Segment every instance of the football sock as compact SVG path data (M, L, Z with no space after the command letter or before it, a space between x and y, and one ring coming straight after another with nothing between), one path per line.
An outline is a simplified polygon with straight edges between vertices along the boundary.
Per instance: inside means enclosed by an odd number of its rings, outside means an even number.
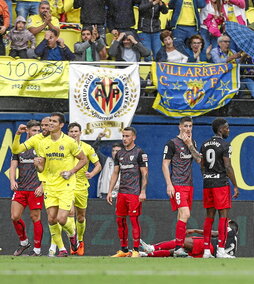
M51 236L51 245L49 250L54 250L52 251L56 252L56 248L57 246L53 238ZM62 232L62 226L58 223L57 222L60 231L60 235Z
M173 255L173 253L168 250L158 250L160 251L155 251L151 253L148 254L148 257L169 257Z
M19 221L13 221L13 224L17 234L20 240L21 241L25 241L27 238L26 231L26 227L24 221L21 219L17 220Z
M117 217L116 219L118 228L118 234L120 241L121 247L128 247L128 228L126 220L126 218Z
M34 248L33 250L36 254L40 254L41 253L41 249L39 248Z
M65 249L64 245L62 240L61 231L59 227L59 226L58 222L57 224L51 225L49 225L49 229L50 229L51 236L53 239L56 245L58 246L59 250L61 250Z
M181 248L179 247L183 247L184 242L186 234L186 223L180 220L178 220L176 224L176 239L175 241L176 245L176 249Z
M75 225L73 225L73 223L71 219L73 217L68 217L67 220L66 224L63 226L62 227L65 232L66 232L69 237L73 237L75 234Z
M39 248L37 249L41 248L41 243L43 235L43 227L41 222L40 220L38 221L33 223L34 227L34 248Z
M139 223L138 216L130 216L130 220L132 225L132 229L133 243L133 247L135 248L139 248L140 244L141 229Z
M155 251L160 250L167 250L174 249L176 246L176 241L174 240L170 240L172 241L167 241L163 242L153 245L155 250Z
M204 249L210 249L211 235L212 226L214 221L214 220L215 219L206 217L204 223Z
M223 217L221 217L220 219L219 217L218 232L218 247L224 248L226 240L227 234L227 218Z
M78 241L83 241L83 239L86 227L86 220L85 218L83 223L81 223L77 221L76 220L76 225L77 235Z

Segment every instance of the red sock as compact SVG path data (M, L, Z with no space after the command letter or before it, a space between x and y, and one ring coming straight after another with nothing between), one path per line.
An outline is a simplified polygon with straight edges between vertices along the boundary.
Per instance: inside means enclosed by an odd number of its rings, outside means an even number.
M209 217L205 218L204 225L204 249L210 249L211 233L212 227L214 220L213 218L207 218Z
M116 219L118 228L118 234L120 241L121 247L128 247L128 227L126 222L126 218L117 217Z
M176 246L181 246L181 247L183 246L186 234L186 223L180 220L178 220L176 224L176 238L175 242Z
M133 243L133 247L135 248L139 248L140 244L141 229L139 223L138 216L130 216L130 220L132 225L132 229Z
M41 222L40 220L34 223L34 247L37 248L41 248L41 244L43 233L43 227Z
M19 221L13 221L13 224L17 234L21 242L22 241L23 241L27 239L26 231L26 227L24 221L21 219L17 220Z
M153 245L156 251L159 250L167 250L174 249L176 245L176 241L174 240L170 240L172 241L167 241L163 242Z
M220 219L219 217L218 232L218 246L222 248L226 247L225 246L226 239L227 235L227 218L221 217Z
M148 254L148 257L168 257L173 255L173 253L168 250L157 250L159 251L155 251L153 252Z

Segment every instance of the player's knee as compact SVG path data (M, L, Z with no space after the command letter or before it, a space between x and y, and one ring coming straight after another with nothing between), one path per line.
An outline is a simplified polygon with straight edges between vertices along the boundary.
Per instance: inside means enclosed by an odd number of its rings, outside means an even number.
M11 220L14 222L16 222L21 218L19 214L12 213L11 216Z
M79 223L83 223L85 220L85 216L81 215L79 215L77 216L77 220Z
M66 224L67 220L67 218L62 216L60 216L59 218L58 216L57 222L62 226L64 226Z
M30 213L30 217L33 222L34 223L40 220L40 214L38 214Z
M118 225L119 226L123 226L123 222L126 221L126 218L120 217L117 216L116 221Z

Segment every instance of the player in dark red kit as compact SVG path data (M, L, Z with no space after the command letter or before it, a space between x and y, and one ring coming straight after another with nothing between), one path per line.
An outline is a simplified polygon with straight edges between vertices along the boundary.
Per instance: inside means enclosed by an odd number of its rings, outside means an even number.
M193 122L191 117L187 116L180 119L179 128L179 135L176 137L168 141L164 148L164 152L162 165L162 169L167 187L167 193L170 198L172 209L174 211L178 210L175 238L176 238L176 247L174 252L174 256L179 257L187 257L188 255L183 248L186 231L186 225L189 218L192 205L193 192L192 169L192 165L193 157L199 164L201 160L200 154L196 151L196 144L192 137L192 132ZM171 165L171 174L169 168Z
M225 245L227 233L227 222L228 212L231 207L231 197L229 179L230 179L234 187L234 191L233 198L237 198L239 194L233 169L231 165L231 158L232 150L230 144L224 140L229 136L229 126L226 120L222 118L216 118L211 125L215 136L203 143L200 151L202 155L201 166L204 184L203 197L204 208L206 208L207 214L204 224L204 243L205 249L203 257L208 259L211 255L210 248L211 231L216 211L217 209L219 214L218 234L218 243L217 258L228 258L232 257L225 252Z
M146 153L139 147L135 145L136 131L134 127L127 127L123 129L122 139L124 147L116 154L114 170L110 182L109 192L107 196L107 202L112 206L112 191L117 181L119 175L120 173L120 182L119 191L116 204L116 218L118 229L118 233L121 245L121 250L111 257L125 257L129 256L134 257L139 257L140 236L141 232L138 218L141 213L142 202L146 199L146 189L148 178L148 158ZM128 228L126 220L127 215L129 217L132 225L133 247L132 253L129 252L128 247Z
M11 188L14 192L11 205L11 216L15 230L20 240L20 245L14 253L14 256L20 256L25 250L31 246L26 233L26 227L22 217L23 212L27 205L29 206L30 212L30 216L33 222L34 228L34 249L28 254L31 256L41 256L41 244L43 232L43 227L41 221L41 211L43 204L42 185L38 178L37 172L34 165L34 159L36 155L34 148L18 154L13 154L11 162L10 173ZM27 124L27 139L35 135L40 133L40 121L30 120ZM16 169L19 168L19 175L16 181Z

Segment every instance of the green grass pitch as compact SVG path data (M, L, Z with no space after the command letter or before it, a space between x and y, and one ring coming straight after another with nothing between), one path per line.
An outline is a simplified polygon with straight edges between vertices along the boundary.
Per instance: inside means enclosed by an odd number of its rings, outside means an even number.
M194 283L211 284L220 284L235 283L242 284L246 283L251 284L254 280L254 258L218 259L168 258L136 258L138 259L126 258L94 257L75 257L59 258L37 257L29 257L23 256L19 257L5 256L0 256L0 284L8 283L27 284L41 283L45 284L70 283L68 284L85 283L116 284L150 283L158 284L163 283L170 283L174 284L181 283L190 284Z

